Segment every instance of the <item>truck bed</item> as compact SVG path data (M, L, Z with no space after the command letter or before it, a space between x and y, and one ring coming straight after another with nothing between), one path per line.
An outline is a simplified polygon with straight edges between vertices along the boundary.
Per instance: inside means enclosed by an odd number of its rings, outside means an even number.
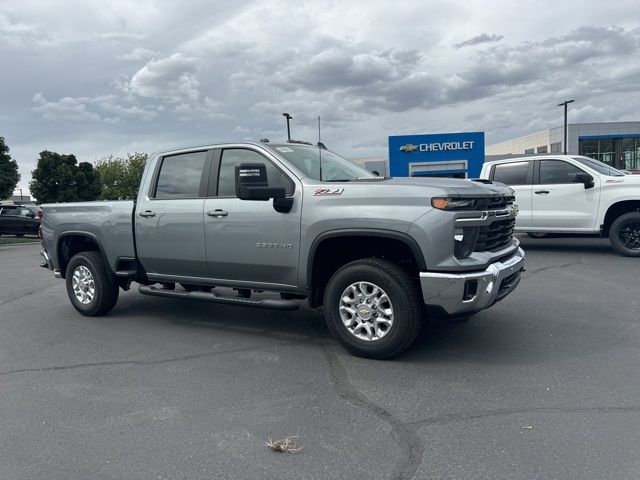
M101 201L97 202L85 202L50 204L42 205L43 211L42 229L43 245L55 258L58 254L56 246L61 235L71 235L75 233L92 236L104 250L103 252L112 270L115 271L117 261L122 258L135 258L132 217L134 209L134 201Z

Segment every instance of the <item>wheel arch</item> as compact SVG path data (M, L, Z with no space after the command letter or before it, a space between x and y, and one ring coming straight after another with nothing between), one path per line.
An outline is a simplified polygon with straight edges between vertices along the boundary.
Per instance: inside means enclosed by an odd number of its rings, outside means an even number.
M640 211L640 200L623 200L610 205L607 210L603 221L602 230L602 235L606 237L609 233L612 224L617 218L624 214L635 211Z
M426 270L426 263L422 252L416 240L408 234L396 231L379 229L341 229L324 232L315 238L310 248L307 263L306 284L309 295L309 303L311 307L316 307L322 304L323 300L324 288L331 275L343 264L361 258L375 257L388 258L405 264L399 265L413 273ZM337 256L329 257L335 251L340 252Z
M57 241L56 248L56 255L61 276L65 279L66 273L66 267L73 256L78 253L84 251L98 251L106 267L111 271L111 268L101 243L94 234L87 232L79 232L69 231L60 235Z

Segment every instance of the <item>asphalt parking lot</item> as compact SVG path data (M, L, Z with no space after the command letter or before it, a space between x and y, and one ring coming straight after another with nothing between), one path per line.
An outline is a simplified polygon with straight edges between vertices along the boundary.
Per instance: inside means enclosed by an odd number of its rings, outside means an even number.
M436 323L423 329L414 347L393 361L373 361L349 356L329 336L320 316L306 307L296 312L273 312L141 296L134 290L123 294L110 316L89 319L78 315L70 305L63 282L39 266L38 245L0 247L0 479L216 479L221 478L326 479L454 478L459 479L640 479L640 260L616 256L605 239L521 239L529 259L521 284L512 295L466 324ZM295 435L303 450L295 454L277 454L265 446L267 439Z

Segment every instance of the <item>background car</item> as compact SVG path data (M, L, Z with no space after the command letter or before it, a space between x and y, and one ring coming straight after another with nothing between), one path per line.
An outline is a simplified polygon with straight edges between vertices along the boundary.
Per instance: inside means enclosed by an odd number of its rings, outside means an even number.
M0 208L0 235L5 234L15 235L19 237L26 235L37 235L40 225L42 214L42 210L39 206L33 205L26 206L22 205L2 205Z

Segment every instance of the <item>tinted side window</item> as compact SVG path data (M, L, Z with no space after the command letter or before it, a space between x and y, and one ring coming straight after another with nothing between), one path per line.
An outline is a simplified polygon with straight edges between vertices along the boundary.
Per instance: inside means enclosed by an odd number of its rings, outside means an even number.
M494 175L492 180L510 185L525 185L530 183L527 179L529 167L529 162L515 162L511 163L499 164L495 165Z
M159 199L174 198L199 198L199 193L202 173L205 163L207 152L193 152L165 157L164 156L158 177L155 198Z
M542 160L540 163L540 184L567 184L574 183L577 174L585 173L584 171L569 163L559 160Z
M244 163L264 163L266 167L267 177L270 188L285 188L287 195L293 193L293 184L289 178L277 168L268 160L257 152L246 149L225 149L222 153L218 183L218 196L236 197L235 172L235 166Z
M17 209L14 207L3 207L1 212L0 214L3 216L17 215Z

